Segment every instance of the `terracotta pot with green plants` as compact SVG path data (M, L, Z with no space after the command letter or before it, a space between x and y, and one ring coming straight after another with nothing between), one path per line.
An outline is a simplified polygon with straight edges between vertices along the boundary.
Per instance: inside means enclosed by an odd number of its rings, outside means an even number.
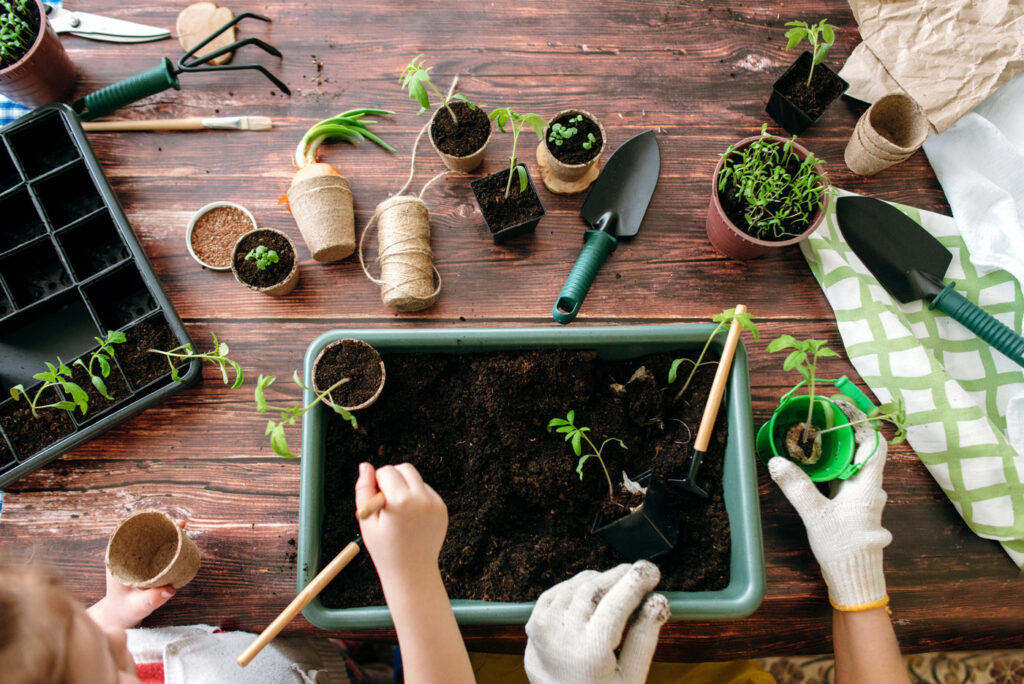
M803 52L786 72L774 83L772 92L765 111L780 125L791 134L798 135L819 119L830 104L847 90L849 84L828 67L822 63L835 39L835 27L823 19L815 25L800 21L786 22L787 51L791 50L806 39L811 49Z
M559 112L548 121L544 138L538 147L537 158L542 180L549 191L558 194L575 194L588 188L599 175L598 163L606 144L606 136L603 126L591 113L577 109L568 109Z
M11 0L0 4L0 93L17 103L32 107L63 100L75 86L75 68L56 33L46 19L45 8L40 0Z
M794 244L808 237L823 222L830 197L828 178L821 168L821 160L795 141L796 137L786 140L768 134L764 123L760 135L744 139L731 146L722 154L714 172L706 228L708 236L715 249L729 257L741 260L756 258L775 248Z

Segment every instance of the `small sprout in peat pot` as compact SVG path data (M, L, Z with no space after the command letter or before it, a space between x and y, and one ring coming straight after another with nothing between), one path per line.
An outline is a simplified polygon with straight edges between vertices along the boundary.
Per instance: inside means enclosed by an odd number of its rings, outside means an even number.
M826 357L835 357L839 355L824 344L824 340L797 340L791 335L785 334L770 342L766 349L770 353L792 349L783 364L784 370L796 370L808 385L808 412L805 421L794 424L787 432L787 443L790 454L794 459L806 464L814 464L819 460L821 453L820 447L821 441L817 437L822 430L812 423L814 409L816 401L825 409L826 423L832 423L833 404L816 397L816 371L819 358Z
M111 370L110 362L115 356L114 344L121 344L127 341L124 332L107 330L106 339L96 337L99 348L91 353L87 362L80 358L72 364L82 368L89 376L92 384L103 397L109 400L113 400L106 386L105 379L109 377ZM94 363L99 365L99 374L94 373Z
M553 143L557 146L562 146L564 142L575 136L578 130L575 126L565 126L556 122L550 126L548 141ZM578 115L570 120L570 124L582 122L582 115ZM593 138L592 133L589 138Z
M212 334L213 340L213 347L211 351L200 354L195 353L189 343L167 351L151 349L148 352L166 356L170 367L172 380L176 382L182 382L175 361L181 361L193 359L213 363L219 366L225 384L230 383L228 365L234 370L235 379L230 389L237 389L243 384L244 378L242 366L228 357L229 349L227 343L219 342L215 334Z
M58 366L46 362L48 371L37 373L32 377L42 383L37 392L32 397L27 393L23 384L19 384L10 388L10 393L14 400L24 397L30 407L33 417L38 417L38 410L50 408L66 410L72 412L78 407L84 417L88 408L88 395L80 386L70 380L74 372L58 358ZM42 393L52 387L58 387L72 399L59 401L49 404L39 404Z
M258 270L265 270L270 265L278 263L279 257L276 251L269 249L263 245L259 245L253 249L246 255L245 260L255 259Z
M349 421L354 429L358 427L356 417L350 412L335 403L331 396L331 392L343 384L349 382L349 378L343 378L322 392L316 392L313 388L305 386L296 370L293 374L293 381L301 388L315 393L315 398L309 405L303 406L282 407L270 406L265 397L265 391L276 380L276 376L265 376L261 374L258 378L255 391L255 400L258 412L264 414L270 411L279 411L280 421L269 420L265 433L269 437L272 448L278 455L287 458L295 458L299 455L292 453L286 439L285 428L296 425L302 416L322 401L345 420Z
M587 141L582 144L582 147L589 151L596 142L596 138L593 133L588 133L587 137Z
M752 320L751 315L747 312L736 313L735 308L729 308L713 316L712 321L718 324L711 333L696 360L685 358L678 358L673 360L668 373L668 381L670 385L677 381L679 366L685 363L691 365L690 372L672 401L677 403L682 397L692 381L698 369L702 366L717 363L717 362L703 360L712 342L719 332L731 324L734 320L738 321L741 327L750 331L755 341L759 340L759 332Z
M459 100L465 102L473 111L477 108L463 93L456 93L450 98L445 97L430 80L429 73L433 67L425 67L422 53L412 60L410 64L405 67L401 73L400 81L402 90L407 92L410 98L416 101L420 106L419 116L430 110L431 106L428 88L435 93L441 106L447 110L454 123L458 126L458 119L450 104L451 100Z
M811 48L812 60L806 84L810 86L815 66L821 64L828 53L835 40L835 26L827 23L827 19L823 19L816 25L810 25L802 21L791 21L786 23L785 27L791 27L786 33L787 42L786 51L791 50L806 38Z
M505 126L510 126L513 138L513 143L510 158L509 176L504 195L507 200L511 191L513 174L518 174L519 178L520 192L525 192L528 184L528 174L525 165L517 164L517 146L520 134L526 126L532 127L537 136L538 140L543 140L543 130L546 124L545 120L536 114L518 114L510 107L492 110L488 118L496 123L500 132L505 133Z
M598 448L586 433L590 432L590 428L582 426L578 427L574 424L575 411L570 409L565 419L559 418L554 418L549 421L547 429L550 433L553 429L565 435L565 441L570 442L574 452L579 458L576 469L581 481L583 477L583 465L591 458L597 458L605 475L609 489L609 501L614 502L615 497L614 485L602 456L604 449L609 442L617 442L621 448L628 449L620 438L609 438L604 440ZM590 450L584 454L583 441L588 445Z

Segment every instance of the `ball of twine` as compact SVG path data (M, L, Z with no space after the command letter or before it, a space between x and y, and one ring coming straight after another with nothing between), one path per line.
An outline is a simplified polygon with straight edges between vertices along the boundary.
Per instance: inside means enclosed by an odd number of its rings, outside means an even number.
M433 304L441 288L441 278L433 263L433 255L430 245L430 229L428 209L422 200L412 195L398 195L380 203L362 235L358 252L361 265L368 279L381 286L382 299L385 305L403 312L419 311ZM370 274L363 259L363 241L375 222L378 230L378 260L382 274L379 279Z

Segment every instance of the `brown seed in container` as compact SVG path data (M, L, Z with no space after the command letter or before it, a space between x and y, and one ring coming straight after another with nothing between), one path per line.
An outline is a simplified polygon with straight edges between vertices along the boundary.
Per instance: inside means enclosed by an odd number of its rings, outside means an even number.
M191 238L191 243L196 256L207 265L218 268L229 267L231 263L232 250L239 237L255 228L252 222L245 213L235 207L221 206L212 209L201 216L194 225Z

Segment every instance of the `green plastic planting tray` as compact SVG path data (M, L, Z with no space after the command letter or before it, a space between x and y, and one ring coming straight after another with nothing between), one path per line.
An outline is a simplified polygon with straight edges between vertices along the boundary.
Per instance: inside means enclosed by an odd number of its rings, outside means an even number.
M765 587L765 571L754 450L747 352L742 342L738 345L720 418L729 420L723 476L725 502L729 518L731 542L730 581L724 590L696 592L663 592L670 602L673 620L733 619L748 616L762 603ZM321 335L306 350L303 377L311 378L314 358L328 343L345 338L363 339L385 354L422 352L460 354L489 351L553 348L596 350L603 359L620 360L673 350L700 349L715 326L708 324L690 325L551 328L368 330L334 330ZM327 407L318 407L303 416L297 588L300 592L328 559L321 558L321 525L324 513L324 477L326 424L329 414ZM309 621L320 628L334 632L393 626L387 606L328 608L317 597L302 611ZM451 604L459 624L526 624L535 603L508 603L454 599ZM722 333L712 346L720 350L726 334ZM307 390L303 400L308 405L315 397Z

